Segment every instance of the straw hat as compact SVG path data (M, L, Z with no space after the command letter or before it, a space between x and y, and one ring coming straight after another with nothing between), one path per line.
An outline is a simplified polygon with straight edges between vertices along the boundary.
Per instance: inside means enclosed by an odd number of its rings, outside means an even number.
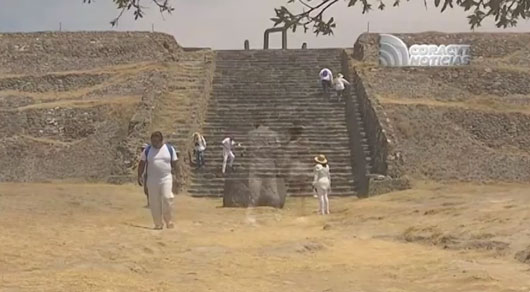
M315 162L319 163L320 164L327 164L328 162L326 156L322 154L319 155L314 158Z

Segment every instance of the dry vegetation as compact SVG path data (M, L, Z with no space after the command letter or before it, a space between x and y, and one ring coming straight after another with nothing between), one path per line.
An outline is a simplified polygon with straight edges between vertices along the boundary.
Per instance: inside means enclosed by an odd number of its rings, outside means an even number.
M176 197L177 229L159 232L151 230L151 219L147 210L142 208L145 201L139 187L123 186L49 184L0 184L0 291L7 291L322 291L407 291L486 291L497 292L528 291L530 284L529 214L526 207L530 202L529 185L442 185L429 183L417 185L411 190L362 200L332 198L332 215L324 218L315 214L317 201L312 198L290 198L284 210L258 209L250 214L256 218L256 225L250 224L245 209L220 209L221 201L217 199L193 199L185 195Z

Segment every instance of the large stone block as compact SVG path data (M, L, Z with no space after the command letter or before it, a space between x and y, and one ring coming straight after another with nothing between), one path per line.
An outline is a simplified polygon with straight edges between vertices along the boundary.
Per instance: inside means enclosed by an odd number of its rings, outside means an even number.
M224 185L223 202L223 207L249 207L268 206L278 208L283 208L285 201L287 188L286 187L284 179L280 177L268 177L250 176L248 172L246 172L247 175L242 177L241 173L233 172L227 174Z

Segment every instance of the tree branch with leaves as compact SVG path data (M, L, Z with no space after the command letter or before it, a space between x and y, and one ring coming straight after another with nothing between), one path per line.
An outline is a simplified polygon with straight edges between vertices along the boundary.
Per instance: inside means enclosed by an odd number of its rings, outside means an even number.
M330 8L342 4L346 4L348 8L357 5L362 5L362 14L370 12L374 5L380 10L386 9L386 0L286 0L289 7L283 6L275 9L276 16L270 19L274 22L274 27L281 26L294 32L301 26L306 33L311 27L314 34L332 35L336 25L333 16L328 19L323 16ZM423 0L424 6L428 7L428 1L433 1L434 6L443 13L448 8L460 7L469 12L467 18L471 28L480 27L484 19L493 19L497 27L502 28L513 27L517 25L518 21L530 18L530 0ZM166 13L171 14L175 9L169 4L170 0L111 0L120 11L117 17L111 21L112 26L116 26L120 18L128 11L132 11L135 20L143 17L145 7L141 5L146 2L153 4L158 7L162 16ZM399 6L403 0L391 0L393 8ZM83 3L91 3L96 0L83 0ZM290 4L298 4L295 8Z
M112 26L117 26L118 22L121 18L125 12L133 10L134 19L137 20L145 15L144 10L146 7L141 5L142 3L149 2L153 4L158 7L162 15L165 13L171 14L175 9L169 4L169 0L116 0L112 0L120 11L117 17L110 22ZM91 4L96 0L83 0L83 3Z
M333 17L328 18L323 17L327 10L341 2L346 3L348 8L358 4L362 5L362 14L367 13L373 9L373 5L377 5L377 9L382 10L386 8L385 0L288 0L286 4L298 4L302 11L296 12L284 6L275 9L276 16L270 19L274 22L274 27L281 26L296 32L297 27L302 27L306 33L312 25L312 32L316 34L333 35L333 29L337 27ZM461 7L466 11L470 11L467 17L471 29L481 26L482 22L486 19L490 18L494 20L497 27L502 28L512 27L516 26L519 20L525 20L530 18L530 0L434 0L434 7L439 8L442 13L448 8ZM391 6L396 7L400 5L401 0L394 0ZM427 0L423 0L425 7L429 6Z

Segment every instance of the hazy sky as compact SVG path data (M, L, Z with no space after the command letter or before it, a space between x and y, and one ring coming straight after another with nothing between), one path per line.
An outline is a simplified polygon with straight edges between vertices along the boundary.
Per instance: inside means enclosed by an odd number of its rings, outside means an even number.
M263 33L265 29L271 27L272 23L269 19L274 16L274 8L286 4L287 0L172 0L177 11L163 19L154 7L148 10L148 14L144 19L134 22L130 14L124 16L116 30L150 30L154 23L156 31L165 32L173 35L181 45L188 47L209 47L217 49L241 49L246 38L250 41L251 48L261 48L263 44ZM462 32L469 31L465 12L459 9L448 10L442 14L434 7L425 8L422 0L412 0L408 3L404 3L398 8L391 7L391 1L384 12L375 10L362 16L360 7L347 8L347 0L339 2L327 13L335 17L338 26L334 36L316 37L312 34L303 32L289 33L288 37L289 47L300 47L303 42L307 42L309 47L351 47L359 34L367 30L367 23L370 22L370 32L412 32L429 31ZM113 30L108 22L118 14L110 0L97 0L92 5L82 4L82 0L0 0L0 32L17 32L58 30L60 21L64 30L72 31L81 30ZM509 31L530 32L530 21L521 21L517 28L501 30L495 27L491 21L475 31ZM271 46L278 47L282 44L280 35L274 34L271 39Z

